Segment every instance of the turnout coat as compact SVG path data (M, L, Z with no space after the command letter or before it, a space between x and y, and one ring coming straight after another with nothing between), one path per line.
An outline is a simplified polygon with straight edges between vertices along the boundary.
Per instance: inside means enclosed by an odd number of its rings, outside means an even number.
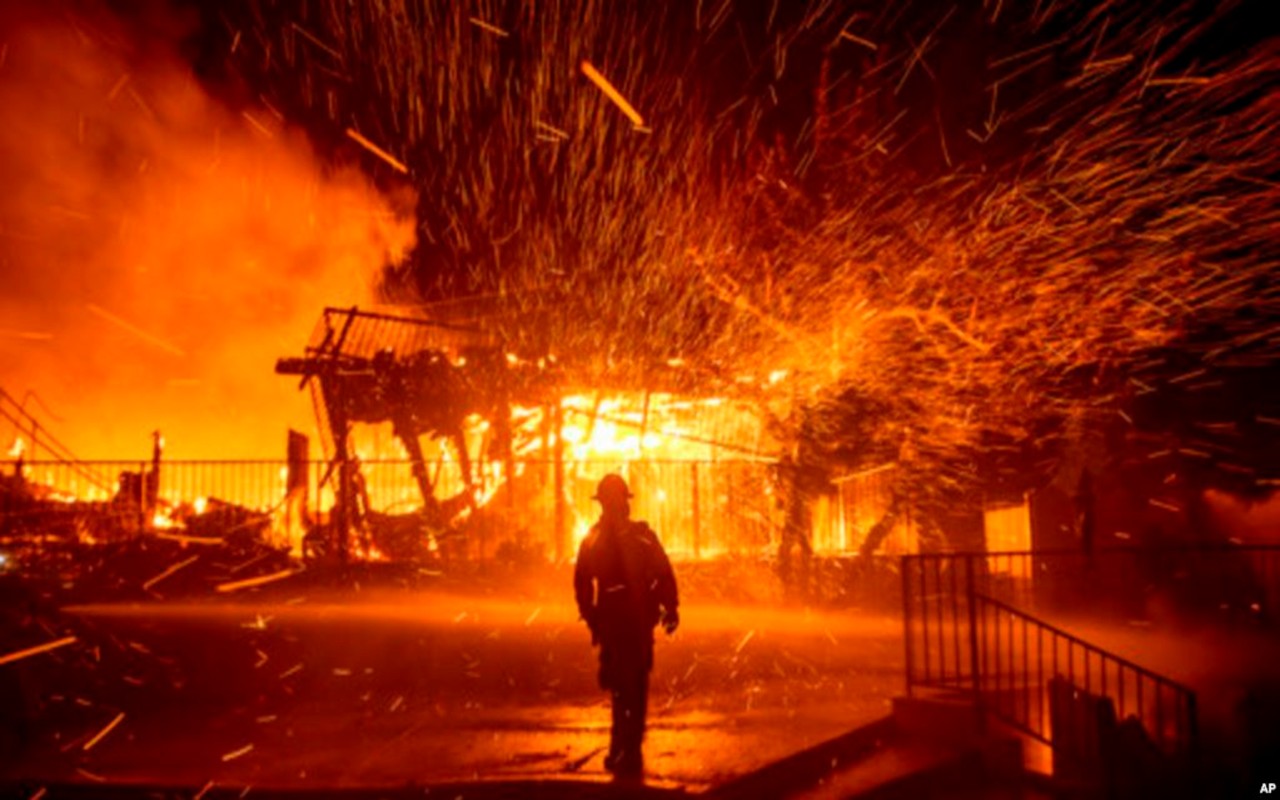
M601 686L609 689L619 675L651 670L653 661L653 629L665 614L675 614L678 606L678 592L671 564L659 540L647 523L641 521L607 522L602 521L594 526L580 545L574 575L575 595L579 611L591 630L593 643L601 646Z

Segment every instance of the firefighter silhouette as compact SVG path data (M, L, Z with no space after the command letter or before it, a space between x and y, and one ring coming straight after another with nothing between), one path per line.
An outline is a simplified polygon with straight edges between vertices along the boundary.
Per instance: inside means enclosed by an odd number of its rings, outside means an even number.
M677 586L671 564L659 540L646 522L630 520L630 491L622 476L610 473L599 482L595 497L602 506L601 516L581 544L575 565L574 586L579 613L590 629L593 645L599 645L599 683L612 696L612 722L610 747L604 765L618 776L637 776L643 771L642 746L645 728L649 675L653 664L654 628L660 621L668 634L674 633L679 623Z

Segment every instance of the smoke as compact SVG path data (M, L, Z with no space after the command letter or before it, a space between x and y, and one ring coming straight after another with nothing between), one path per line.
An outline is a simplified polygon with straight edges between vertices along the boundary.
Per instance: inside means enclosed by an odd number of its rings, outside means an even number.
M1210 489L1204 494L1215 529L1223 532L1227 538L1253 545L1271 545L1280 544L1280 493L1273 493L1263 498L1252 501L1215 489Z
M294 382L272 374L276 357L300 352L323 305L367 305L376 299L378 277L386 266L400 261L414 245L413 221L401 212L413 205L382 195L356 170L324 165L300 131L289 129L269 108L230 109L205 90L178 54L175 35L146 34L110 15L81 9L74 14L10 8L0 11L0 116L0 344L0 384L17 397L31 389L63 420L52 426L73 451L85 458L136 457L149 453L148 432L161 429L172 457L281 457L286 426L312 430L312 409ZM166 33L181 34L181 25L167 23Z

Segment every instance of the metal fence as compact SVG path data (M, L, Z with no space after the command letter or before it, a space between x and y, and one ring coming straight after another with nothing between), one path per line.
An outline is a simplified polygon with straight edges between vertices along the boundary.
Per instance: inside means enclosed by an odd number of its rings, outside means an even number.
M757 461L565 461L558 516L553 463L548 460L520 460L512 463L514 478L508 482L503 461L475 464L476 485L487 512L486 535L474 542L470 556L490 557L504 541L553 556L557 519L571 542L579 541L599 513L592 497L599 478L610 471L623 473L634 491L633 516L650 522L674 557L691 558L763 552L774 538L777 512L768 465ZM88 531L106 521L104 535L147 528L183 528L191 517L213 508L232 508L271 517L273 535L287 539L326 521L335 504L336 470L324 461L307 461L293 486L302 488L298 509L288 507L289 465L285 460L193 461L12 462L0 483L0 534ZM368 510L384 515L411 515L424 505L409 460L375 460L359 463ZM442 459L427 465L436 498L448 498L467 489L458 463ZM293 528L284 522L290 512L295 516Z
M176 505L202 498L213 498L255 509L268 509L283 499L287 462L273 460L162 461L159 468L158 499L168 505ZM30 495L65 501L98 502L121 500L121 476L127 473L142 475L154 470L151 460L112 460L108 461L35 461L9 467L10 478L20 471Z
M559 509L555 460L541 453L511 462L485 461L472 465L488 521L469 539L470 557L489 558L505 542L517 543L523 551L567 559L599 512L591 497L599 478L609 472L622 472L634 490L633 516L651 523L675 559L702 559L724 555L769 557L776 551L782 518L773 463L758 459L565 458L561 463ZM149 460L78 461L59 459L0 465L0 507L0 532L93 527L105 517L115 520L112 528L132 532L145 527L180 527L196 505L228 506L275 516L271 530L280 543L296 547L305 530L326 522L335 505L336 470L325 460L308 460L293 484L304 488L301 501L285 504L289 481L287 460L163 460L156 466ZM812 507L813 552L829 562L858 551L867 533L883 516L891 501L890 468L848 477L834 493L817 498ZM408 515L423 506L409 460L365 458L358 465L369 510L384 515ZM436 498L452 497L466 488L459 463L441 451L426 463ZM912 551L916 544L911 520L903 518L883 544L887 556ZM868 565L861 558L850 580L860 581ZM126 488L121 476L152 476L154 484L136 479ZM146 490L153 484L155 506L153 510ZM12 476L20 467L22 487Z
M1028 555L1052 561L1052 554L961 553L912 555L902 558L902 593L907 693L930 689L966 693L986 712L1052 746L1064 710L1056 724L1050 709L1058 685L1108 703L1118 723L1137 724L1165 754L1182 755L1195 751L1197 733L1195 696L1192 690L1031 614L1024 603L1035 603L1034 583L1009 567Z

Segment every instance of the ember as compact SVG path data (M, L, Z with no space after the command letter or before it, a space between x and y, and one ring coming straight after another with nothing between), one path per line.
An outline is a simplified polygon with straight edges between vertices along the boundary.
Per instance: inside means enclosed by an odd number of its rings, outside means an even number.
M602 777L622 756L603 752L597 682L651 704L648 778L747 797L851 792L885 764L932 758L913 779L952 775L975 796L990 788L971 766L1025 748L1019 782L1045 747L1053 778L1100 793L1171 796L1208 775L1246 787L1274 747L1274 621L1280 598L1274 518L1280 477L1280 238L1279 55L1264 2L906 3L450 3L247 0L166 5L57 0L0 7L0 177L0 448L0 759L28 796L63 783L141 781L210 797L262 787L324 790L419 781ZM615 660L650 650L601 637L597 592L646 603L661 582L667 629L649 679ZM988 725L925 747L911 736L934 691L960 695ZM633 534L648 556L581 559L601 567L570 596L575 552L627 554ZM670 554L655 581L632 574L656 552ZM983 739L1007 728L1026 738L1016 749Z

